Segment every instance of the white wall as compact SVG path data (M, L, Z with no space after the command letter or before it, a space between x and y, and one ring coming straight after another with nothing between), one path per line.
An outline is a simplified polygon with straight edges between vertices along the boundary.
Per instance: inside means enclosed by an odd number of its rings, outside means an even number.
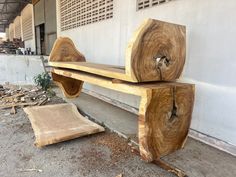
M29 48L29 46L34 53L35 53L36 49L36 45L34 24L34 13L33 6L32 4L28 4L21 12L22 34L22 39L25 43L25 48Z
M33 10L34 8L34 18L35 24L33 25L37 26L41 24L45 23L45 7L44 9L45 5L45 1L43 0L38 1L36 4L35 3Z
M9 82L13 84L24 84L22 85L30 84L34 84L33 79L37 74L41 74L44 71L42 63L40 56L34 56L14 55L10 55L0 54L0 84L4 84L5 82Z
M196 84L196 99L191 128L234 145L236 145L236 77L236 52L235 48L236 44L236 37L235 33L236 29L236 0L230 0L225 1L219 0L175 0L165 4L136 12L136 0L114 0L114 17L112 19L66 31L60 32L60 25L58 25L58 36L67 36L72 38L78 48L86 57L88 61L109 64L124 65L125 61L125 49L128 41L131 37L132 33L145 18L153 18L170 22L186 25L187 29L187 59L184 72L181 78L181 80ZM139 97L129 96L120 93L89 85L86 85L86 88L136 107L138 106ZM57 5L58 24L60 24L59 17L59 5Z

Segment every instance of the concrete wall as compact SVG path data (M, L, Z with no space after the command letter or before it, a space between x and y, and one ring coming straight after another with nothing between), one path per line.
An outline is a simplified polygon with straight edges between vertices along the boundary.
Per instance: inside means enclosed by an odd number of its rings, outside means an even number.
M34 23L34 13L33 6L32 4L28 4L21 12L22 34L22 39L25 43L25 48L31 48L31 51L35 52L36 50L35 36ZM25 19L25 20L27 24L24 24L23 19Z
M28 40L24 41L25 48L31 48L31 51L33 51L35 55L36 48L35 43L35 39L30 39L32 40Z
M14 23L11 23L9 26L9 40L12 41L13 41L13 38L15 38L15 32L14 27Z
M191 128L198 131L227 142L236 145L236 108L235 110L236 102L236 61L234 58L236 55L235 45L236 47L236 18L234 18L236 14L236 2L233 0L224 1L220 0L209 0L205 1L193 0L175 0L168 3L157 6L136 12L136 1L132 0L121 1L119 0L114 0L114 15L113 19L108 20L74 29L60 32L60 13L59 4L57 0L57 8L58 36L67 36L72 38L76 46L86 57L88 61L107 64L124 65L125 61L125 48L134 31L145 18L153 18L170 22L186 25L187 29L187 59L184 72L180 80L196 84L196 99ZM139 98L126 95L90 85L86 85L87 90L88 89L128 104L137 108Z
M44 0L42 0L38 2L34 5L34 14L35 26L37 26L41 24L45 23L45 19L44 17L45 11L44 7L45 5Z
M14 20L14 24L15 38L20 39L22 39L22 25L20 24L22 24L21 20L21 16L17 16Z
M7 41L9 38L9 28L6 28L5 31Z
M57 37L57 30L56 11L56 1L54 0L40 0L34 5L35 15L34 20L35 18L35 26L37 26L41 24L45 24L45 45L46 55L49 55L53 46L54 43Z
M43 72L43 66L41 60L39 56L32 56L6 55L0 54L0 84L4 84L5 82L9 82L13 84L34 84L33 80L34 76Z
M56 1L54 0L46 0L45 3L45 29L46 53L48 56L50 53L52 48L55 41L57 37L57 29L56 12Z

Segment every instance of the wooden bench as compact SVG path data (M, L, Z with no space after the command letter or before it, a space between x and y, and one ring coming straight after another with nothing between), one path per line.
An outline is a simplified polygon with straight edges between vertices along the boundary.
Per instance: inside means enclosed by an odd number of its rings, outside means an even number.
M145 161L150 162L160 160L160 158L184 147L190 126L194 100L194 85L185 83L169 82L159 82L162 81L172 81L178 78L182 72L185 59L185 28L182 26L163 22L155 20L147 20L137 31L128 46L126 58L126 66L123 68L108 65L89 63L85 62L84 55L77 51L72 41L68 38L59 38L55 43L49 59L52 67L52 78L62 90L65 96L69 98L74 98L79 96L84 82L97 85L105 88L141 97L139 108L138 128L139 150L141 156ZM179 171L171 168L170 170L179 176L183 175ZM168 169L166 165L160 164L163 168Z

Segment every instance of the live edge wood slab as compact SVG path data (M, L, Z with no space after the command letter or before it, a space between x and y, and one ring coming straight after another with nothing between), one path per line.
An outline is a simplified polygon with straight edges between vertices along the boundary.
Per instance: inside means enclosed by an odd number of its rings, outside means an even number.
M58 38L55 43L49 58L49 64L54 67L73 69L103 76L135 83L139 82L160 81L173 81L179 78L182 72L185 61L186 51L186 33L185 26L174 24L152 19L149 19L144 21L142 25L137 29L127 46L125 58L125 66L121 67L109 65L90 63L86 62L85 56L76 49L73 43L69 38L63 37Z
M158 159L179 149L183 148L189 131L194 100L194 85L183 83L162 83L158 82L152 83L145 83L134 84L126 82L115 82L111 79L83 72L64 69L60 69L54 68L52 71L53 80L61 87L65 96L71 98L79 96L82 87L83 81L88 83L97 85L106 88L129 94L140 96L141 98L139 109L139 120L138 118L139 125L138 130L139 128L139 148L141 156L145 161L150 162Z

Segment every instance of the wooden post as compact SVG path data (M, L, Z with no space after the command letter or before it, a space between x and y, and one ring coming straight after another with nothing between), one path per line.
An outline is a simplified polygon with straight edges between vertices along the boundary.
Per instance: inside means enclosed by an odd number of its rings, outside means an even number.
M168 86L156 88L156 89L147 90L146 95L141 96L141 100L139 112L139 141L140 151L141 155L145 161L151 162L175 151L179 149L183 148L187 137L191 121L191 117L193 108L194 100L194 85L173 85Z

